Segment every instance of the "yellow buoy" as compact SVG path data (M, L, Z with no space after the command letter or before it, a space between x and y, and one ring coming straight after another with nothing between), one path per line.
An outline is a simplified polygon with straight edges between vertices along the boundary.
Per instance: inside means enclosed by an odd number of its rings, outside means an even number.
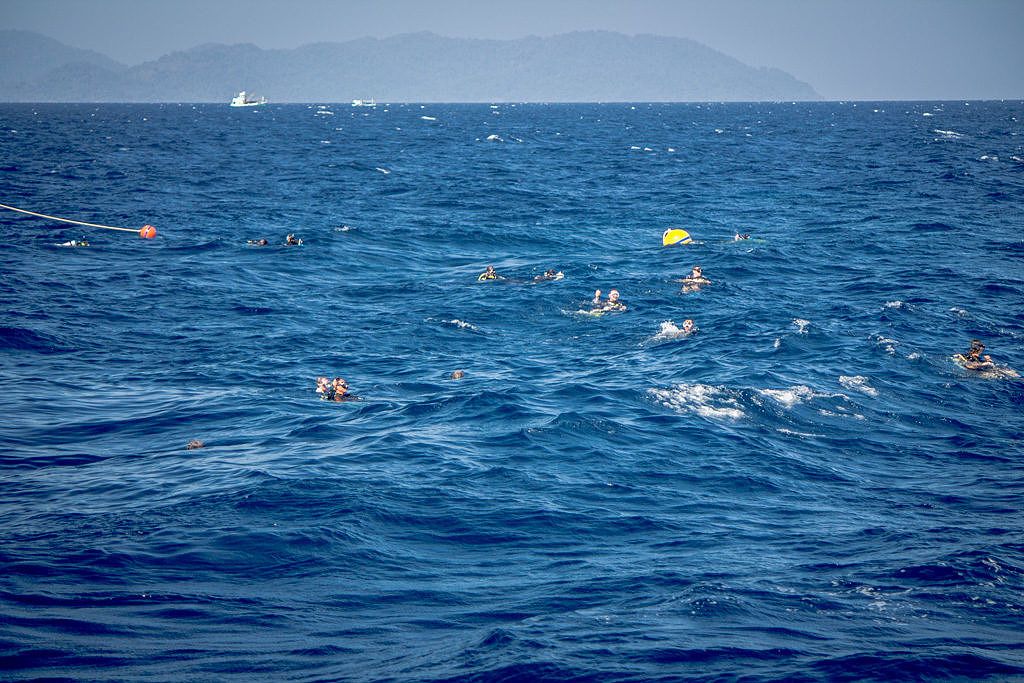
M692 239L687 231L680 229L669 228L664 231L663 236L663 246L666 246L678 243L687 244L692 243Z

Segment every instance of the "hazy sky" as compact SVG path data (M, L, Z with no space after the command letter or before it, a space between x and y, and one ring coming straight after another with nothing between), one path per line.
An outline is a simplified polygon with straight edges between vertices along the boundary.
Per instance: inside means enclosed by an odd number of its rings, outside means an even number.
M157 0L0 0L0 28L37 31L73 46L96 50L131 65L201 44L250 42L264 48L290 48L312 42L345 40L427 30L446 36L506 39L593 29L691 38L754 66L776 66L809 83L827 99L903 99L1024 98L1024 0L503 0Z

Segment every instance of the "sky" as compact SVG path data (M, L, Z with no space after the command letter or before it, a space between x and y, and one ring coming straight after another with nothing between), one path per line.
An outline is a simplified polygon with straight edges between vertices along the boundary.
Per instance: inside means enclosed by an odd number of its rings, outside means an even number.
M513 39L530 35L547 36L578 30L608 30L631 34L645 33L694 39L750 65L777 67L810 84L827 100L958 99L1024 99L1024 0L503 0L119 0L0 0L0 29L19 29L39 32L72 46L95 50L131 66L204 43L252 43L263 48L292 48L313 42L338 41L425 31L453 37Z

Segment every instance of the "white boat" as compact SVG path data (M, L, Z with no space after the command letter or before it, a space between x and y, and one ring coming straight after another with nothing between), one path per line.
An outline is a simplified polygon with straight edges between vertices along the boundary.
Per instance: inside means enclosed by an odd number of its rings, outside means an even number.
M351 103L352 107L375 107L376 103L374 99L370 98L371 99L353 99Z
M256 99L251 98L250 94L243 90L231 100L230 105L232 107L248 107L266 104L269 101L264 97L260 97Z

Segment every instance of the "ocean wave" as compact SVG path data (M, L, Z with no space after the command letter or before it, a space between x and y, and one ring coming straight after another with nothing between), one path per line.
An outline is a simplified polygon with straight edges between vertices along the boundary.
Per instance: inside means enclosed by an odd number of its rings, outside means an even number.
M652 388L647 391L660 404L676 412L683 414L695 414L710 419L738 420L745 417L737 393L724 387L702 384L692 384L680 383L667 389Z
M848 389L860 392L873 397L878 397L878 391L874 388L870 386L868 378L861 376L840 376L839 381L841 385Z

